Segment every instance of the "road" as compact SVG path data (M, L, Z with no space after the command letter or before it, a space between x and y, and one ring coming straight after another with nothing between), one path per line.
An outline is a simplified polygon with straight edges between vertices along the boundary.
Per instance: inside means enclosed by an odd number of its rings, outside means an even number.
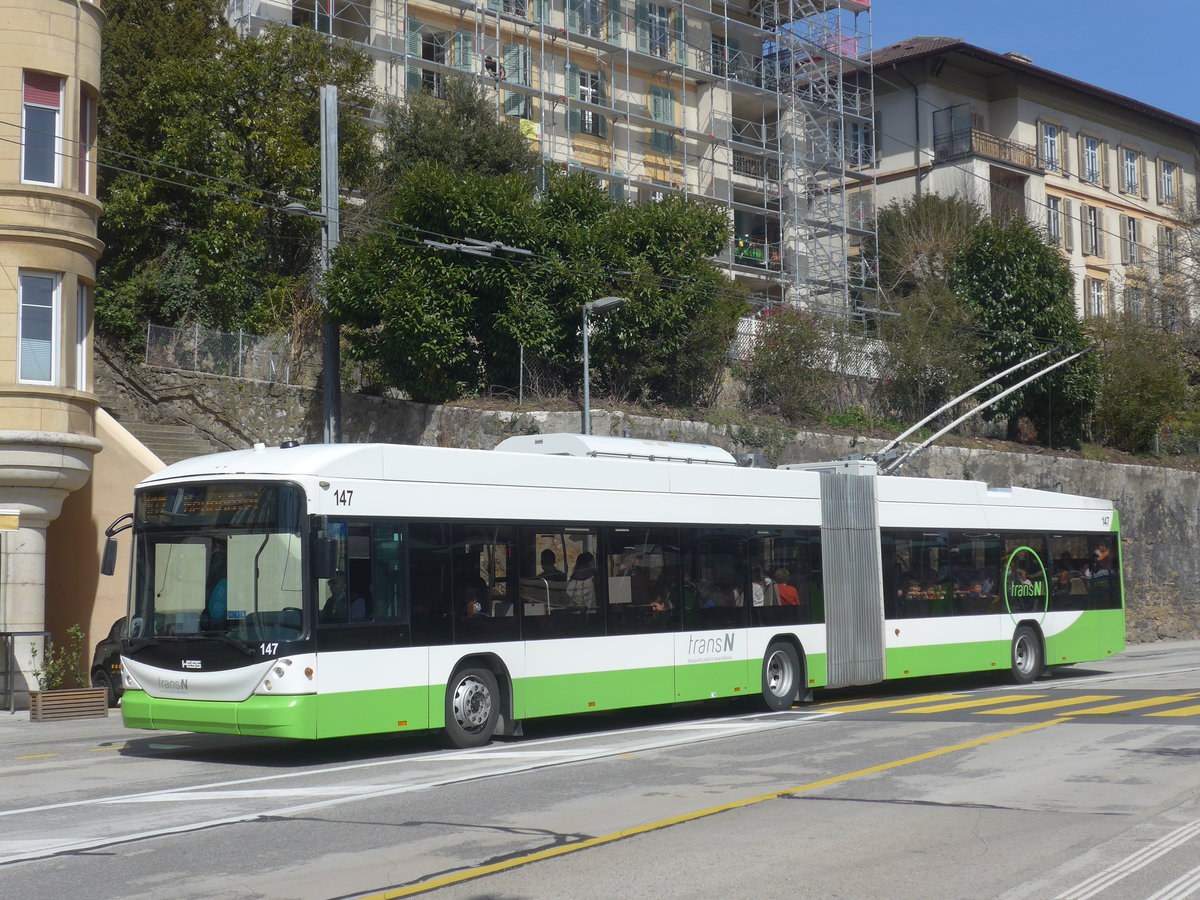
M723 703L530 723L525 737L467 751L441 749L433 737L389 737L312 743L122 730L118 718L44 724L0 713L0 898L302 898L426 896L440 898L680 897L965 898L1181 898L1200 894L1200 642L1139 646L1105 663L1056 671L1052 677L1018 688L989 677L933 679L819 694L815 703L768 715Z

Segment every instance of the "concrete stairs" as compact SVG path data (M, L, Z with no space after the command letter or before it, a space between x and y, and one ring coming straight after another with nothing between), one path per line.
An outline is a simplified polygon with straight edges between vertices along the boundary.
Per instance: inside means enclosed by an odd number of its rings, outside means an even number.
M132 408L110 384L97 380L95 387L101 406L123 426L166 464L171 464L190 457L209 454L225 449L212 442L206 434L193 426L176 423L161 423L141 421Z

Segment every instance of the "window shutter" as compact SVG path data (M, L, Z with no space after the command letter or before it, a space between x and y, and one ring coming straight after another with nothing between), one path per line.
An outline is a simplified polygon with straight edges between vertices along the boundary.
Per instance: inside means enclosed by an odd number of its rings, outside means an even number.
M580 22L581 18L580 11L580 7L583 0L567 0L567 26L569 31L578 33L580 30Z
M1086 137L1083 133L1079 133L1077 137L1078 167L1078 173L1081 181L1085 181L1087 176L1086 155Z
M580 95L580 75L577 65L572 63L566 65L568 85L568 97L572 100L578 100ZM581 109L568 105L568 130L573 133L579 133L582 127L581 116Z
M524 52L524 48L518 45L509 45L504 48L503 57L503 63L505 71L505 80L524 85L526 77L526 70ZM506 91L503 98L504 112L505 116L520 116L524 112L527 99L525 95L517 92Z
M1157 230L1157 241L1158 267L1160 272L1165 272L1169 271L1168 258L1167 233L1166 227L1162 225L1158 225Z
M625 200L625 186L624 181L614 180L610 182L610 195L613 201L624 204ZM623 177L624 174L622 170L614 169L612 173L614 176Z
M488 0L487 6L489 10L494 11L500 11L502 8L502 0Z
M421 23L409 18L406 29L406 53L409 59L421 59ZM406 72L406 92L415 93L421 90L422 84L422 70L416 66L408 65Z
M598 78L599 84L598 96L595 102L603 106L609 106L609 91L606 73L602 70L599 74ZM598 136L605 139L608 139L608 126L609 124L607 116L597 114Z
M636 19L635 23L637 44L637 51L641 53L649 53L649 43L648 10L646 0L637 0L635 9Z
M622 25L621 0L607 0L607 38L610 43L621 44Z
M1161 157L1157 157L1155 161L1156 183L1156 200L1159 205L1165 205L1165 200L1163 190L1164 181L1163 180L1163 161Z
M473 59L474 55L473 51L474 35L460 32L453 35L454 67L464 71L472 71L474 63Z
M1132 251L1128 227L1129 217L1125 215L1119 215L1119 229L1121 244L1121 260L1122 264L1129 264L1132 260Z
M1140 193L1143 199L1149 199L1149 185L1147 179L1147 175L1146 154L1138 152L1138 173Z
M1100 157L1100 173L1102 186L1106 189L1110 188L1109 148L1108 141L1100 141L1098 150Z
M1088 204L1081 203L1079 209L1080 235L1081 253L1085 256L1094 255L1094 249L1092 245L1088 224Z
M1045 150L1045 123L1039 118L1036 122L1036 159L1038 166L1044 169L1046 165Z
M688 46L686 42L686 19L682 6L672 13L674 32L674 57L677 62L688 64Z
M1059 165L1061 174L1064 178L1069 176L1069 167L1070 155L1069 151L1070 137L1066 128L1060 128L1059 133Z
M1072 211L1073 201L1065 198L1062 200L1061 223L1062 238L1064 249L1071 253L1074 250L1073 227L1074 220Z
M549 18L548 0L535 0L534 5L534 20L538 22L547 22Z
M58 76L35 72L24 72L24 103L59 109L61 102L61 87L62 79Z

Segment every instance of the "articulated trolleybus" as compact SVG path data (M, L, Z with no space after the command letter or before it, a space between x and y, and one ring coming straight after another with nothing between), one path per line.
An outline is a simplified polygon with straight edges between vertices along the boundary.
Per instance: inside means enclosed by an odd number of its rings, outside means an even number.
M1020 683L1036 679L1048 666L1100 659L1124 649L1124 620L1117 514L1107 500L972 482L881 476L874 461L857 460L776 470L739 467L727 452L708 446L577 435L511 437L493 451L364 444L264 447L194 458L168 467L137 486L132 524L134 565L123 661L123 717L127 726L301 738L442 729L456 746L480 746L496 734L517 734L526 718L716 698L756 696L770 709L786 709L816 688L866 684L892 678L1009 669Z

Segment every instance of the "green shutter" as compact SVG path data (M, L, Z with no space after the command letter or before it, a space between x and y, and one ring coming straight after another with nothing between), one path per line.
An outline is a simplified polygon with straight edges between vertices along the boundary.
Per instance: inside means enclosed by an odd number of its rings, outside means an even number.
M599 73L599 85L598 96L596 101L598 105L609 107L609 93L608 80L605 72L602 69ZM598 114L598 136L606 139L608 136L608 117Z
M625 187L624 182L615 180L609 182L610 196L615 203L625 203ZM615 176L624 176L623 170L615 169L611 172Z
M500 11L502 8L502 0L488 0L487 6L489 10L494 11Z
M607 40L612 43L617 44L621 44L622 27L621 0L607 0Z
M406 54L411 59L421 59L421 24L410 18L407 22L406 35ZM415 93L421 90L422 84L422 73L420 68L409 65L406 70L406 92Z
M572 100L579 100L580 82L579 70L576 64L568 64L566 68L568 81L568 97ZM579 133L582 127L581 118L581 110L568 104L568 130L573 133Z
M635 24L637 39L637 51L643 53L649 53L649 43L648 10L646 0L637 0L636 7L636 19Z
M525 68L523 64L523 54L524 48L518 45L510 45L503 48L503 63L507 81L523 84L525 76ZM520 116L524 110L526 101L525 95L517 92L505 91L503 97L504 114L508 116Z
M546 22L548 18L547 0L533 0L534 21L539 22Z
M677 62L688 64L688 47L685 40L686 36L686 18L681 7L672 13L674 29L674 57Z
M580 30L580 7L582 0L567 0L567 26L569 31L578 33Z
M473 53L474 34L460 33L453 34L454 67L464 71L473 71L474 66Z

